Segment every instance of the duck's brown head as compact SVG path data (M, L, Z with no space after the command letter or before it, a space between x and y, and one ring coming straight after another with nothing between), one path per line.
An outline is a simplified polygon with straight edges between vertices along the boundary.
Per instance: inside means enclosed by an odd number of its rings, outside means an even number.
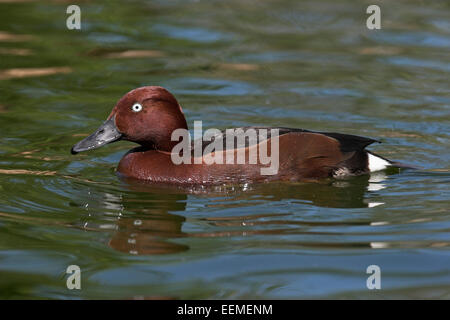
M174 96L164 88L157 86L147 86L132 90L123 96L118 102L105 122L92 134L72 147L72 154L97 148L102 146L122 139L138 143L143 146L160 150L170 152L177 141L171 141L171 135L173 131L180 128L187 129L187 124L181 108Z

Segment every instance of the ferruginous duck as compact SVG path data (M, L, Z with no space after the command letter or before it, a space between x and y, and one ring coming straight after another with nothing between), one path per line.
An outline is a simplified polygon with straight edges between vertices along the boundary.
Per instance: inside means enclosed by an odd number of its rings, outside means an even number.
M122 176L161 183L214 185L215 184L261 182L278 180L291 181L302 181L364 174L385 169L390 166L399 165L364 149L368 146L377 141L369 138L339 133L317 132L300 129L276 127L252 127L207 131L201 139L190 142L190 136L186 120L181 107L173 95L164 88L156 86L147 86L132 90L120 99L105 122L92 134L72 147L72 154L97 148L116 141L123 140L131 141L141 145L125 154L118 165L117 172Z

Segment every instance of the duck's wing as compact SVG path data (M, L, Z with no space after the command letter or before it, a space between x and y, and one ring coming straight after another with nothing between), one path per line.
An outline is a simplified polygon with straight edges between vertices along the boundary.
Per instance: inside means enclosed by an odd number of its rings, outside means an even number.
M241 127L219 130L213 135L205 139L200 138L192 141L192 150L196 144L202 146L202 151L205 151L205 148L213 143L217 143L217 139L222 139L222 150L225 151L232 149L248 148L265 140L271 139L275 135L279 135L279 136L293 132L309 132L311 131L300 129L296 129L277 127L259 127L250 126L246 127Z
M319 132L296 128L276 127L253 127L249 126L222 130L209 137L209 140L198 140L192 141L192 147L197 143L202 146L202 152L208 146L218 139L222 139L222 150L224 151L232 149L246 148L266 140L270 139L275 135L281 136L294 133L311 133L323 135L335 140L339 143L340 150L346 153L356 151L361 151L369 145L376 142L379 143L380 141L374 139L353 135L330 132ZM235 143L227 143L227 139L234 142Z

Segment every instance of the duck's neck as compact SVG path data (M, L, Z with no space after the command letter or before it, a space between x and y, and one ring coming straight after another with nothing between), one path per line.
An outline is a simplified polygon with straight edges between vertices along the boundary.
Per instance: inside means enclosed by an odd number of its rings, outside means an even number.
M149 138L144 141L137 142L142 146L148 150L156 150L171 153L173 149L180 142L178 139L172 142L172 133L176 130L180 129L188 131L186 121L183 117L179 122L172 125L166 125L166 127L160 127L156 126L153 130L150 140Z

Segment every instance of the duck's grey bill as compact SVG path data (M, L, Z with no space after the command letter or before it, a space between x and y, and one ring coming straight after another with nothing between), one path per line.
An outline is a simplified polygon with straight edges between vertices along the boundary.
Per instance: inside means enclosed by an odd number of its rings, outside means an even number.
M92 134L76 144L72 147L71 152L72 154L76 154L80 152L95 149L107 144L120 140L122 138L122 134L118 130L115 124L114 117L113 117L106 121Z

